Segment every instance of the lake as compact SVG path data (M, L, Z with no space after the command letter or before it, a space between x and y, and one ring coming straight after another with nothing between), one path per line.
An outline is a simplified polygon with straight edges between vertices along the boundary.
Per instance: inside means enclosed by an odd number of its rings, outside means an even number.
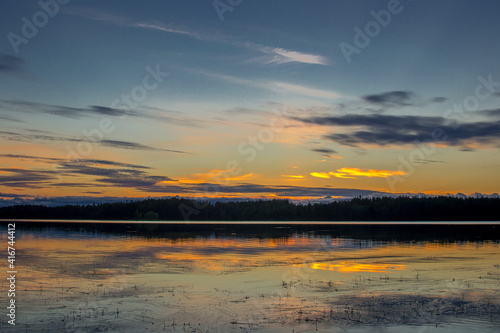
M235 224L230 222L204 223L157 223L57 221L16 221L16 326L9 325L5 310L1 319L1 332L344 332L498 332L500 325L500 223L445 223L315 223L299 224L268 222ZM6 308L7 279L2 278L2 310ZM1 244L7 244L7 223L2 221Z

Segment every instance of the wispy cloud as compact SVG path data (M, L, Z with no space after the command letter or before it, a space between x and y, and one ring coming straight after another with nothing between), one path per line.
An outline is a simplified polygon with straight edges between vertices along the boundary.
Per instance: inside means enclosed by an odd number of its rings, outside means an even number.
M146 192L152 190L157 191L161 182L176 182L172 179L165 176L151 174L151 168L146 166L120 162L98 159L83 159L76 161L59 158L11 154L1 154L0 158L7 158L17 160L23 164L23 167L11 168L0 168L0 183L4 186L14 188L22 188L41 189L49 187L55 188L60 187L94 187L98 188L109 187L119 187L134 188ZM51 165L45 168L26 168L23 160L30 160ZM67 181L61 182L62 176Z
M339 98L340 94L330 91L312 88L307 87L299 85L280 82L275 81L268 84L270 89L276 89L288 92L295 93L308 96L333 99Z
M35 141L47 141L70 142L89 142L89 139L75 137L63 136L59 136L48 133L34 133L30 131L26 133L20 133L8 131L0 131L0 137L13 141L22 141L26 142ZM188 153L180 150L165 149L153 147L134 142L114 140L100 140L91 142L102 146L107 146L115 148L139 150L150 151L161 151L177 153Z
M300 85L277 81L261 79L259 80L255 80L237 77L198 69L186 68L182 68L182 70L211 77L232 83L239 84L286 94L297 94L307 96L331 99L336 99L341 97L341 95L334 91L324 90Z
M306 177L302 175L282 175L282 177L296 179L303 179Z
M388 107L400 107L412 105L409 101L414 95L414 93L407 91L391 91L383 93L371 95L363 96L363 100L369 103L381 106Z
M19 57L5 54L0 54L0 74L18 74L24 71L24 67L25 61L24 59Z
M7 112L15 113L17 117L6 115L0 115L0 119L5 119L11 121L23 122L18 117L23 114L27 114L42 113L57 116L75 119L80 119L93 116L120 117L122 120L128 117L133 118L140 118L160 122L182 126L193 127L201 127L205 124L210 121L204 118L194 117L186 115L180 112L169 110L144 106L138 106L132 110L130 109L120 109L97 105L91 105L87 107L72 107L17 100L0 100L0 106L3 112Z
M258 44L252 43L234 43L234 44L242 46L254 51L258 51L265 54L270 55L267 57L255 58L254 61L259 61L268 64L282 64L294 62L308 64L312 64L328 66L330 64L330 60L324 56L300 52L292 50L288 50L283 48L266 46Z
M171 23L167 24L158 20L148 21L139 21L99 10L87 8L71 8L66 10L67 13L85 18L91 20L103 22L119 26L144 29L153 30L167 33L185 35L200 40L213 42L231 45L237 47L244 48L267 55L263 57L254 59L254 61L260 62L266 64L274 64L297 63L323 65L326 66L330 64L329 58L319 55L292 50L274 46L268 46L250 42L242 42L217 32L210 33L198 31L182 26L177 26Z
M21 123L19 122L24 122L24 121L17 117L10 116L8 115L4 115L0 114L0 120L7 122L7 121L12 122L16 122Z
M141 165L120 162L107 160L97 159L79 159L77 164L90 165L98 165L108 167L124 167L138 169L150 169L150 167ZM13 154L0 154L0 157L15 159L28 160L32 160L37 162L50 163L64 163L68 162L68 160L60 158L35 156L31 155Z

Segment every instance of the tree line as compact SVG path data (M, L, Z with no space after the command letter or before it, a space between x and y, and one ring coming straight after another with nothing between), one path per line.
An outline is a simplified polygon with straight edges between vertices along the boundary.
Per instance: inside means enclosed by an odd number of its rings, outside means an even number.
M253 200L237 202L203 202L181 198L167 198L82 205L70 205L51 207L40 205L18 205L0 208L0 219L43 219L112 220L151 220L180 221L188 219L194 221L500 221L500 198L477 198L435 197L420 198L399 196L401 197L362 198L361 197L346 201L333 201L328 203L298 204L286 199L260 200Z

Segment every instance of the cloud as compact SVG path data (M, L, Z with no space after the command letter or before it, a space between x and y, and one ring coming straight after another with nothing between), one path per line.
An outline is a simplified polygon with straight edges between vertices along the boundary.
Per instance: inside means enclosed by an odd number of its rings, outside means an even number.
M406 173L402 171L377 170L373 169L365 170L357 168L350 168L344 167L335 171L327 172L313 172L310 174L314 177L328 179L332 177L348 179L356 179L359 177L364 177L373 178L371 177L385 178L390 177L396 175L405 175Z
M73 8L64 10L69 14L76 15L90 20L103 22L119 26L143 29L152 30L168 33L188 36L198 40L226 44L255 51L270 56L256 59L263 64L273 64L298 63L322 65L327 66L330 62L326 57L319 55L290 50L279 47L262 45L250 42L242 42L224 35L219 32L215 32L211 33L198 31L182 26L177 26L171 23L167 24L158 20L150 21L139 21L98 10L86 8Z
M66 163L60 165L57 169L60 174L64 176L84 175L85 176L96 176L95 182L108 185L121 187L134 188L146 191L150 188L155 186L159 183L173 180L165 176L161 176L151 175L142 170L127 168L105 168L92 165L77 163Z
M93 114L103 116L112 116L116 117L127 116L138 116L137 112L131 111L127 111L101 106L91 106L88 108L76 108L60 106L49 106L51 109L43 111L49 114L67 117L74 118L79 118Z
M372 106L376 106L387 109L392 108L398 108L410 106L414 106L421 107L427 104L432 103L442 103L448 100L448 98L439 96L434 97L427 102L420 102L415 101L418 95L411 91L391 91L378 94L366 95L361 97L362 100ZM382 109L378 111L385 111Z
M448 100L448 98L444 97L434 97L431 101L431 102L436 103L442 103Z
M0 168L0 185L13 188L29 188L33 189L38 188L44 188L44 185L48 185L54 177L55 172L48 170L31 170L16 168Z
M125 141L111 140L102 140L98 142L103 146L107 146L115 148L128 149L136 150L151 151L161 151L186 154L187 152L177 150L165 149L157 148L137 143Z
M323 90L319 89L311 88L299 85L281 82L274 81L267 84L270 89L275 89L282 90L286 92L297 93L303 95L322 98L335 99L340 97L340 94L332 91Z
M174 182L176 181L166 176L152 175L147 171L148 167L138 166L131 164L99 160L83 160L76 162L67 162L61 159L56 159L25 156L7 155L4 157L38 159L42 161L53 161L58 163L54 165L53 170L34 170L19 168L0 168L0 183L4 186L15 188L23 188L40 189L54 187L119 187L134 188L145 192L156 191L163 188L158 187L159 184L165 182ZM79 182L62 182L61 179L69 179L74 180L76 176ZM81 176L87 177L81 181Z
M185 35L202 40L212 39L209 34L196 32L196 31L185 28L177 27L172 24L166 24L158 20L140 21L134 21L133 19L111 13L104 11L91 8L77 7L65 8L63 11L69 14L81 17L89 20L107 23L117 26L137 28L160 31L169 33Z
M485 110L477 111L474 113L481 115L489 117L499 118L500 116L500 109L491 109L489 110Z
M313 172L309 174L312 176L318 178L324 178L326 179L331 178L330 174L326 172Z
M9 115L4 115L0 114L0 120L4 121L17 122L19 123L24 122L24 121L16 117L8 116Z
M179 112L157 108L144 106L139 106L131 110L119 109L96 105L79 108L25 101L13 100L0 100L0 104L4 112L14 112L18 115L22 113L42 113L75 119L81 119L85 117L95 116L108 117L120 117L121 121L127 117L147 119L155 121L160 121L165 123L191 127L202 127L202 124L207 123L206 119L191 117ZM2 116L5 117L12 117L8 120L22 122L11 116Z
M463 123L458 126L441 117L423 116L378 115L352 115L341 117L330 117L292 118L310 124L338 127L356 128L348 133L334 133L323 136L324 138L347 146L357 147L361 144L373 144L378 146L415 144L416 142L425 143L436 143L436 133L441 133L440 137L442 143L452 146L465 146L469 143L477 142L484 144L492 143L500 139L500 121L488 122L475 122Z
M263 53L271 55L270 57L258 58L253 60L260 61L267 64L282 64L294 62L308 64L314 64L327 66L331 63L326 57L319 55L311 54L290 50L288 50L283 48L266 46L253 43L239 43L236 45L241 45L251 50L259 51Z
M40 197L14 194L9 196L2 193L0 193L0 207L15 205L39 205L50 206L73 205L77 204L84 205L98 203L109 203L125 201L128 202L138 199L134 198L101 196L102 197L84 196L49 197ZM93 191L83 192L83 193L98 194ZM11 198L7 200L1 198Z
M34 134L38 131L34 131L24 130L30 133L19 133L7 131L0 131L0 137L13 141L49 141L72 142L87 142L94 144L116 148L149 151L160 151L178 153L188 153L183 151L167 149L158 148L132 142L115 140L106 140L90 141L86 138L82 138L62 136L57 136L43 131L41 132L49 134Z
M407 173L402 171L378 170L373 169L365 170L357 168L348 168L344 167L344 168L339 169L335 172L330 172L331 175L338 178L350 178L355 179L358 177L364 177L373 178L371 177L385 178L390 177L396 175L404 175Z
M277 81L267 80L255 80L237 77L203 70L188 68L184 68L183 70L190 72L207 76L222 80L227 82L249 86L276 92L290 94L295 94L330 99L336 99L342 96L338 93L333 91L318 89L300 85Z
M24 68L25 60L19 57L5 54L0 54L0 74L18 74L23 72Z
M125 163L113 161L98 159L79 159L78 162L79 164L90 165L94 164L106 166L112 166L125 167L139 169L150 169L150 167L141 165ZM42 157L29 155L11 154L0 154L0 158L1 157L16 159L25 159L34 160L38 162L53 163L65 163L69 161L67 159Z
M384 93L364 96L361 98L365 101L372 104L387 107L399 107L413 105L409 101L414 95L414 93L409 91L392 91Z
M335 154L338 152L332 149L326 148L314 148L316 149L311 149L312 151L317 152L319 153L328 155L329 154Z
M80 108L61 106L27 101L11 100L0 100L0 104L5 111L10 111L18 113L43 113L77 119L91 115L108 116L143 116L134 111L129 111L100 106L90 106L87 108Z
M281 175L282 177L296 179L303 179L306 177L302 175Z
M250 173L242 175L237 175L233 176L232 174L235 169L227 170L219 170L215 169L213 170L206 170L209 172L192 174L188 177L178 178L177 181L182 184L202 184L209 183L214 181L219 182L224 182L246 180L256 177L253 173Z

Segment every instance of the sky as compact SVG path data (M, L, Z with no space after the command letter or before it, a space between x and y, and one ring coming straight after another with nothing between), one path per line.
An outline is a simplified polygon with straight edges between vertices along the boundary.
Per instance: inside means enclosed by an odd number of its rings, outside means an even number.
M30 1L6 1L0 14L0 198L2 205L23 202L98 202L118 198L135 198L175 196L212 199L287 198L300 201L344 199L357 196L412 195L495 195L500 189L500 101L500 45L498 41L500 3L496 1L442 1L408 0L372 1L222 0L210 1L52 0Z

